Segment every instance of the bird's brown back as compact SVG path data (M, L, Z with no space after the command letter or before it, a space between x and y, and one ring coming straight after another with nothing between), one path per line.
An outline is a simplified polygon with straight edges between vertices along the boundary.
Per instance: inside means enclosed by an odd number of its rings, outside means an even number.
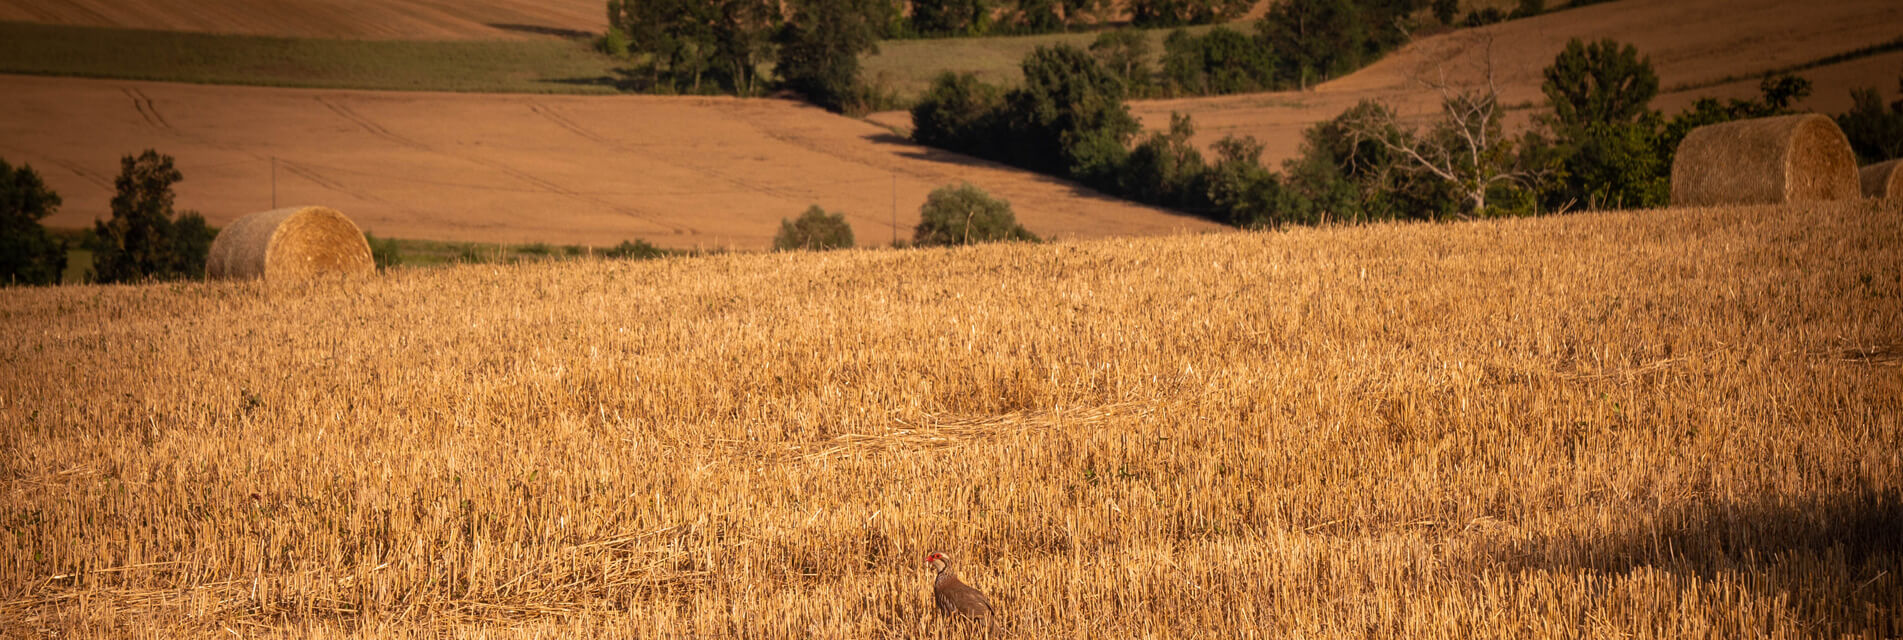
M977 620L987 627L992 625L992 608L987 598L980 592L962 582L951 568L947 567L934 579L934 600L941 614L964 616Z

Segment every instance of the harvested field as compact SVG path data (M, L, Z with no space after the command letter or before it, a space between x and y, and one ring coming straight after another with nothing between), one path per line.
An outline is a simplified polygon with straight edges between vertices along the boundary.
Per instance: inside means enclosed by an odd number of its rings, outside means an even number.
M1160 234L1218 229L1213 223L1096 195L1076 185L910 144L881 127L789 101L720 98L604 97L362 92L207 86L0 75L0 111L21 116L0 121L0 155L35 166L66 203L46 224L75 228L107 215L119 157L150 147L175 156L186 179L177 186L179 207L200 210L213 226L277 206L322 205L346 212L358 225L377 235L452 240L608 245L634 238L676 248L767 248L780 222L815 204L845 213L861 243L884 244L895 234L907 239L926 194L944 184L966 180L1012 202L1021 222L1041 236L1072 237Z
M13 289L0 296L3 441L0 627L61 636L338 636L943 637L921 561L930 550L959 553L964 577L994 598L1015 637L1893 637L1903 633L1903 452L1903 204L1862 201L1828 205L1643 211L1453 225L1395 225L918 251L863 251L428 269L271 297L256 283Z
M1136 102L1132 109L1150 128L1166 128L1171 112L1191 113L1198 128L1196 141L1206 146L1228 135L1252 135L1268 145L1263 158L1274 167L1298 154L1302 129L1333 117L1365 98L1384 101L1397 107L1404 116L1424 117L1438 114L1440 96L1424 83L1437 81L1444 69L1450 85L1483 85L1488 51L1492 52L1495 79L1504 104L1544 106L1541 72L1572 38L1611 38L1633 45L1652 60L1663 90L1684 85L1696 85L1792 66L1896 40L1903 20L1903 5L1889 0L1854 0L1794 4L1778 0L1627 0L1594 5L1421 39L1367 68L1308 91ZM1851 88L1875 87L1894 100L1898 68L1888 54L1876 63L1854 60L1800 73L1815 82L1813 108L1848 107ZM1673 112L1701 96L1755 97L1756 79L1660 95L1653 106ZM1527 110L1510 117L1509 125L1527 122ZM1884 71L1871 77L1858 77L1871 68Z
M606 29L605 1L593 0L192 0L188 9L167 0L0 0L0 20L69 25L294 37L424 40L529 37L576 32L598 33Z

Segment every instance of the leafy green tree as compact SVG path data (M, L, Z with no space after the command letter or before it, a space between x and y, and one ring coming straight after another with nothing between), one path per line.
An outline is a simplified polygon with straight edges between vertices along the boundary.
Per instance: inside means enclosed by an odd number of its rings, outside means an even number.
M1005 137L1002 120L1003 96L998 88L982 82L972 73L954 73L946 70L936 77L932 85L911 110L914 127L912 138L920 144L955 150L985 157L997 158L1002 154L998 144Z
M1242 228L1259 228L1274 227L1293 220L1295 215L1303 211L1305 202L1301 202L1282 187L1280 177L1260 164L1260 158L1265 146L1251 137L1227 136L1212 147L1218 160L1205 174L1206 196L1217 220Z
M912 24L917 33L925 35L954 35L973 36L982 35L989 30L991 18L991 3L987 0L913 0L912 5Z
M1435 17L1438 22L1444 25L1453 25L1458 13L1458 0L1433 0L1432 8Z
M1194 132L1190 118L1186 115L1173 113L1169 132L1154 132L1135 148L1121 165L1118 192L1127 197L1143 202L1189 211L1204 211L1210 208L1204 179L1207 169L1198 147L1190 142Z
M1259 37L1270 46L1274 53L1283 78L1304 89L1313 84L1359 67L1370 40L1369 30L1357 5L1349 0L1289 0L1273 5L1257 26Z
M1852 89L1853 108L1835 118L1862 162L1872 163L1903 157L1903 99L1890 103L1886 109L1878 92L1873 88ZM1899 77L1899 87L1903 90L1903 77Z
M1099 35L1088 49L1105 68L1122 80L1128 95L1140 95L1149 84L1152 73L1149 62L1151 46L1147 33L1137 29L1125 28L1105 32Z
M94 231L98 244L94 258L95 277L101 283L130 282L151 279L195 279L203 277L206 257L213 234L197 212L175 213L172 185L184 179L170 157L149 149L136 156L122 157L122 171L115 180L116 195L111 202L112 219L96 222Z
M1571 141L1561 164L1565 186L1560 192L1568 202L1591 208L1629 208L1662 206L1669 201L1671 166L1664 161L1666 155L1658 147L1660 122L1656 116L1647 116L1639 122L1597 122L1588 124L1580 136ZM1553 202L1557 198L1547 196L1548 206L1566 206Z
M16 168L0 158L0 286L12 284L42 285L59 283L66 267L66 247L64 242L50 235L39 222L56 211L62 202L58 194L47 188L37 173L28 164Z
M964 183L956 186L944 186L933 191L921 208L921 220L915 230L914 244L920 246L940 246L963 245L1000 241L1037 241L1036 237L1017 222L1008 201L993 198L974 185Z
M1140 128L1124 103L1122 82L1083 50L1069 45L1040 46L1022 61L1023 84L1005 96L1013 164L1047 173L1072 176L1087 181L1111 179L1126 153L1129 140Z
M1254 3L1250 0L1130 0L1127 5L1133 27L1167 27L1211 23L1232 19L1245 13Z
M1403 150L1416 146L1415 136L1398 125L1395 112L1382 103L1364 100L1332 119L1307 128L1299 155L1287 164L1289 187L1309 205L1296 222L1353 222L1417 217L1442 207L1422 207L1414 195L1421 193Z
M1554 149L1561 180L1547 182L1541 199L1551 208L1649 207L1664 204L1669 194L1669 165L1658 148L1658 131L1663 121L1648 107L1659 86L1649 58L1640 56L1634 47L1608 39L1588 44L1574 38L1544 71L1543 89L1553 113L1543 121L1554 131Z
M608 9L610 27L627 36L627 52L644 61L649 73L649 84L689 93L704 93L714 89L740 94L752 94L760 87L755 69L773 55L769 48L779 17L779 3L765 0L609 0Z
M783 220L774 242L774 250L779 251L806 250L827 250L851 248L854 243L853 231L841 213L829 213L817 205L813 205L795 220Z
M835 111L851 111L864 108L865 92L859 78L861 54L875 51L879 28L868 16L877 16L879 7L886 6L885 0L794 0L791 4L792 15L778 35L779 58L774 70L787 87L799 92L815 103Z
M1555 129L1564 136L1577 137L1591 124L1632 123L1649 113L1649 103L1658 92L1658 80L1648 57L1641 57L1633 46L1606 39L1588 45L1576 38L1569 41L1565 48L1543 72L1544 80L1542 87L1552 109Z
M1018 31L1024 33L1046 33L1062 30L1066 24L1060 13L1060 0L1016 0L1016 7L1013 22Z
M763 87L758 71L759 66L776 57L772 47L781 22L781 5L775 0L726 0L718 3L712 30L716 63L719 67L717 74L727 89L736 95L747 96L758 95Z
M1277 63L1273 51L1256 40L1236 31L1222 27L1217 27L1200 37L1195 37L1180 29L1171 33L1166 40L1165 68L1167 82L1178 92L1202 95L1239 93L1259 90L1276 86Z
M1205 66L1201 39L1192 34L1187 29L1179 28L1170 32L1165 38L1162 60L1162 80L1165 93L1169 95L1202 95L1208 92L1209 82Z

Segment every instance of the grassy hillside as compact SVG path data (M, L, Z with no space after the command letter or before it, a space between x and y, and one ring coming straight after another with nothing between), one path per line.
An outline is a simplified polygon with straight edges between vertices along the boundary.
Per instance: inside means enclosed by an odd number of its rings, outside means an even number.
M480 41L396 41L266 37L0 22L0 73L12 73L291 87L546 93L612 93L613 63L580 40L550 38Z
M1024 57L1039 47L1066 44L1086 50L1102 32L1082 32L1016 36L894 40L879 42L878 51L862 57L863 77L882 90L894 92L904 101L914 100L929 87L933 78L946 71L973 72L987 82L1004 86L1015 86L1022 77L1020 66ZM1151 43L1153 65L1161 59L1164 39L1172 29L1145 29ZM1233 24L1230 28L1253 34L1253 22ZM1190 33L1201 34L1215 28L1210 26L1188 27Z
M1903 557L1893 537L1903 522L1903 253L1903 205L1856 202L1827 206L1651 211L1453 225L1376 226L924 251L730 255L633 263L584 261L403 271L363 283L272 292L236 283L0 291L5 504L0 506L0 626L65 635L269 634L737 636L767 638L950 637L931 607L924 555L949 550L965 579L991 595L1014 637L1824 637L1903 634Z

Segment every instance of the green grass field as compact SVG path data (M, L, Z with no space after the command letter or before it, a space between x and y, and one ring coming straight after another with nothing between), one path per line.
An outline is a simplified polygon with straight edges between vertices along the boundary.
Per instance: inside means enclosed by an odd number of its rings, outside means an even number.
M0 22L0 73L94 77L203 83L320 88L532 93L614 93L615 60L597 53L583 40L554 38L499 41L384 41L263 37Z
M0 22L0 73L311 88L477 92L615 94L618 60L596 52L584 40L555 38L496 41L390 41L268 37ZM928 87L933 77L945 70L977 72L986 82L1016 84L1021 59L1039 46L1065 44L1087 48L1100 31L1022 36L893 40L880 43L878 52L863 57L865 79L909 102ZM1158 58L1168 28L1149 31ZM1212 27L1194 27L1191 32L1203 33Z
M1013 86L1021 79L1020 64L1023 58L1040 46L1066 44L1086 49L1103 31L1013 36L892 40L880 42L877 52L862 57L863 77L877 88L894 93L903 101L912 101L925 91L936 76L945 71L972 72L986 82L1003 86ZM1161 60L1164 40L1173 29L1150 29L1145 32L1151 39L1153 64ZM1228 24L1231 29L1253 34L1253 22ZM1199 35L1211 30L1214 26L1187 27L1191 33Z
M553 245L546 243L514 244L375 237L372 244L395 253L393 268L410 268L433 267L461 264L508 264L554 260L589 258L633 258L694 255L700 252L671 249L653 249L653 255L619 256L614 255L615 247L592 247L576 245ZM74 285L87 283L91 280L94 251L83 248L87 232L77 229L50 229L55 234L68 242L67 265L62 277L62 284Z

